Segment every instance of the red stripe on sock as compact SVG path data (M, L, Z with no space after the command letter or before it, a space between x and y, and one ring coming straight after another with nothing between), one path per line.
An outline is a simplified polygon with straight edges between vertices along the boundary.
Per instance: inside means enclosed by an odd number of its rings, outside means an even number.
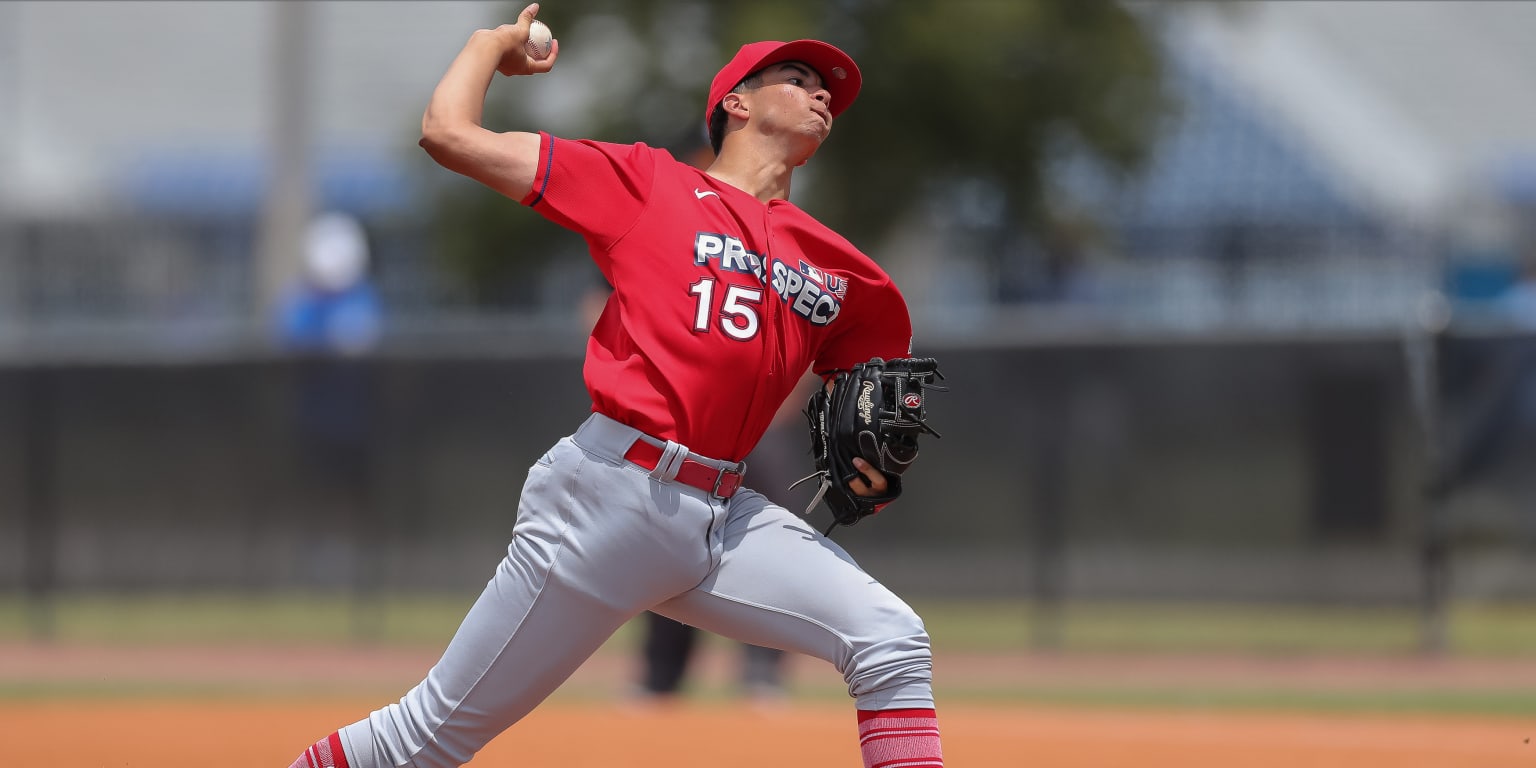
M350 768L345 755L338 732L334 732L328 737L317 742L306 749L289 768Z
M865 768L943 768L941 741L935 710L930 709L905 709L901 710L859 711L860 749Z
M330 749L331 757L334 762L334 768L350 768L340 739L339 732L333 732L327 739Z

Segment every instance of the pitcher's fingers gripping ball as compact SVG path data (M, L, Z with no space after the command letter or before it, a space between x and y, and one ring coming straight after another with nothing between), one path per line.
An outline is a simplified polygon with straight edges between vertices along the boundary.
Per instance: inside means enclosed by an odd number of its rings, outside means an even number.
M531 3L521 11L516 22L499 25L492 36L506 45L495 68L496 72L506 77L547 73L551 71L558 58L560 46L547 25L535 18L540 6L536 3Z
M549 56L552 46L552 33L548 26L541 21L533 20L530 25L528 38L525 47L526 54L534 60L541 61Z

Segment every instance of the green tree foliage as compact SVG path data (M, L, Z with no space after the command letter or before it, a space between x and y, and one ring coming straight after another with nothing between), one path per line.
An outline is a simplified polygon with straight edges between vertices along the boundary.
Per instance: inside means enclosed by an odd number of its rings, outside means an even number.
M964 185L980 188L997 214L984 236L1000 243L1026 236L1050 241L1060 218L1050 203L1049 163L1064 152L1080 152L1114 174L1132 173L1144 162L1161 119L1169 112L1159 48L1149 28L1155 6L1135 13L1113 0L955 0L939 3L910 0L768 0L760 2L701 2L697 0L559 0L543 4L540 15L555 31L563 50L556 71L562 88L586 91L581 117L560 129L529 102L530 83L493 83L486 124L496 130L547 129L561 135L625 142L644 141L686 158L703 147L703 98L710 78L741 42L814 37L834 43L854 56L865 78L859 102L838 120L830 140L795 191L798 202L878 258L880 238L926 202ZM446 184L436 206L440 252L458 266L482 301L521 303L532 298L526 284L550 258L571 258L584 247L578 238L473 185ZM507 6L505 19L515 19L519 4Z

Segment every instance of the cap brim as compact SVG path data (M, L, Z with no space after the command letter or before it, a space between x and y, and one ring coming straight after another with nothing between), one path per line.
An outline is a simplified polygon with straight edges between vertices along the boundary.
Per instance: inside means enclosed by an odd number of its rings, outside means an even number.
M802 61L815 69L830 95L829 111L835 117L845 110L857 97L862 84L861 73L851 57L836 47L822 41L805 39L788 42L770 51L751 66L747 73L754 73L769 65L785 61Z

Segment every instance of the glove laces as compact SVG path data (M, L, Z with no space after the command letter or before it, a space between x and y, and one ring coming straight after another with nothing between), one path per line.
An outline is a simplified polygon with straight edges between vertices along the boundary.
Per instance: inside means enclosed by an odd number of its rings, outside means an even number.
M808 519L811 513L822 500L831 486L830 472L815 472L789 485L788 490L792 490L808 481L819 478L820 482L816 493L800 516ZM823 536L830 538L830 533L838 524L835 519L822 533Z

